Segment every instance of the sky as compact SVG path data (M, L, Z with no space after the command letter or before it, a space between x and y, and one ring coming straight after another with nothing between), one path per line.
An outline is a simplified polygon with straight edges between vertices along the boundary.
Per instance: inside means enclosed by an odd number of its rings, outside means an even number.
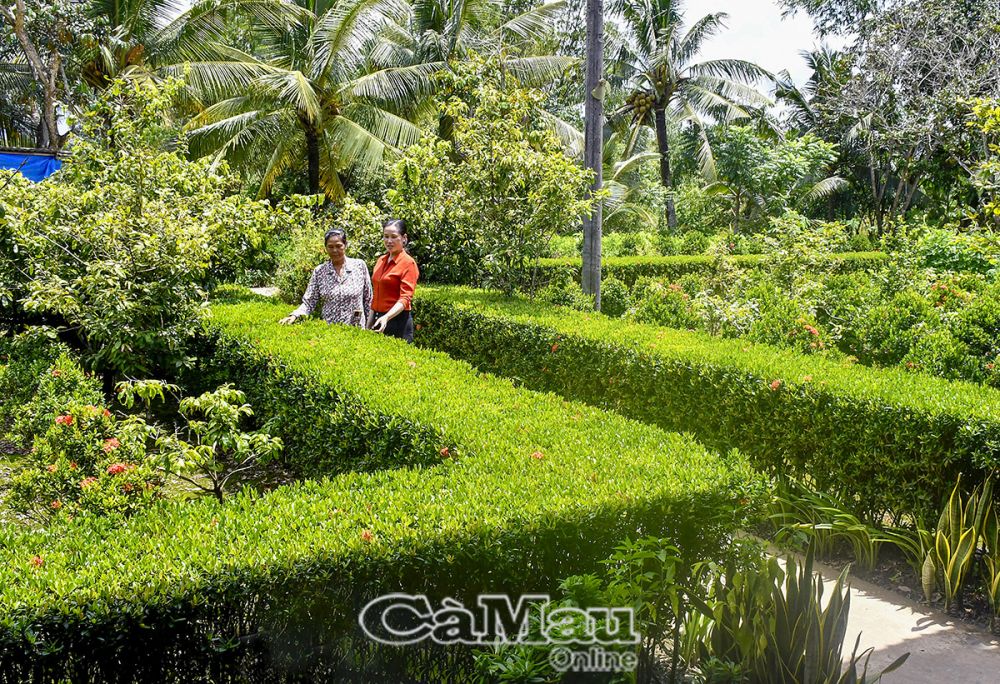
M809 78L809 70L799 52L817 47L819 42L812 32L812 20L804 13L800 12L794 17L782 18L781 9L775 0L689 0L684 4L686 21L693 22L709 13L726 12L729 16L726 29L707 42L698 56L697 61L721 58L738 58L752 61L773 73L787 68L796 84L801 85ZM826 42L834 48L843 47L844 42L835 38Z

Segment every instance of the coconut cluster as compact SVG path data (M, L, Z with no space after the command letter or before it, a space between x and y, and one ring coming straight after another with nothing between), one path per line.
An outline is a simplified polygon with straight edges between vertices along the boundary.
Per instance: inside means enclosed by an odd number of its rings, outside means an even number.
M651 110L655 102L655 98L652 93L642 92L633 92L627 99L627 103L633 107L639 117L644 116L647 112Z

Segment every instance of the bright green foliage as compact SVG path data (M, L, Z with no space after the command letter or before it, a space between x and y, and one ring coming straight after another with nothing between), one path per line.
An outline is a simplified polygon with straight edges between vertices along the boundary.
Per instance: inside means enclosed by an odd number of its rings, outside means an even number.
M758 510L765 486L734 453L723 459L687 438L551 396L514 388L509 381L482 377L464 363L360 330L311 322L290 329L275 323L285 307L267 302L213 307L214 325L230 340L220 349L234 379L256 381L242 384L265 419L282 387L307 389L288 399L289 410L274 423L300 412L302 432L287 446L312 448L302 458L342 451L344 435L323 422L331 412L382 438L353 445L354 460L341 462L342 470L365 466L365 447L381 462L411 467L359 472L282 487L266 495L238 494L223 505L209 499L187 505L164 503L131 519L112 535L100 523L75 520L54 534L40 535L7 526L0 530L0 634L12 676L23 675L40 652L63 648L48 672L72 679L110 679L113 672L170 672L188 680L212 662L239 662L242 668L310 667L347 632L356 629L357 605L390 589L464 598L484 590L519 591L554 588L559 577L589 570L628 534L667 534L691 554L728 543L728 534ZM435 466L406 463L397 451L436 434ZM263 650L246 646L238 637L249 632L261 635ZM374 415L387 418L381 425L369 424ZM122 629L141 621L144 629Z
M165 471L175 474L205 491L210 492L221 502L228 482L233 476L247 471L279 453L282 447L282 441L263 432L243 432L240 428L242 419L254 415L251 407L244 402L244 393L225 384L212 392L206 392L197 397L188 397L180 401L179 412L187 421L192 442L180 439L175 435L167 435L156 442L166 464ZM201 474L207 477L208 485L186 474Z
M577 227L580 216L590 211L591 200L584 197L589 187L589 174L564 153L557 137L534 114L542 99L541 93L503 83L492 71L483 69L460 76L464 98L456 95L439 104L445 113L454 119L452 142L429 138L409 150L393 169L394 188L387 193L392 214L407 221L413 241L412 252L427 280L468 283L510 291L528 281L530 267L544 252L549 238Z
M305 214L301 222L291 232L289 243L279 259L273 283L279 290L280 299L290 304L298 304L303 296L313 270L327 258L323 242L324 233L333 228L342 228L348 236L347 256L365 259L371 270L378 256L385 251L381 238L381 212L374 204L357 202L349 195L344 197L342 204L333 210L332 220L315 219Z
M733 230L738 231L764 227L768 217L778 216L790 209L805 210L810 203L845 185L844 179L827 177L826 170L837 157L836 146L809 134L799 137L786 137L774 145L763 139L749 126L729 126L723 130L715 146L718 181L710 188L729 199L731 213L730 222Z
M1000 457L1000 391L968 384L911 375L902 370L862 368L738 340L717 340L701 334L620 322L597 314L584 314L524 300L455 288L423 288L418 294L415 318L420 327L416 341L469 361L481 369L514 378L533 389L548 390L672 430L690 431L710 446L746 449L762 467L789 475L814 476L818 488L836 495L861 517L877 520L887 510L921 514L926 520L946 494L945 486L961 471L976 479L995 467Z
M0 336L0 395L3 399L0 403L0 426L5 426L21 413L22 406L37 396L40 380L60 355L69 351L65 346L44 336L24 334L13 338Z
M983 208L987 218L991 220L995 227L1000 219L1000 101L981 99L973 102L973 121L969 122L969 126L977 129L989 139L989 156L977 166L974 183L987 200Z
M70 402L81 405L101 405L104 399L98 382L81 368L75 359L65 352L58 356L51 366L47 365L38 371L35 377L29 379L29 386L34 389L34 393L15 409L12 432L19 441L30 444L33 437L44 435L52 424L56 417L63 414L65 405Z
M38 185L16 178L3 192L4 217L0 219L0 269L14 275L6 305L12 307L14 323L24 324L29 313L78 337L87 365L115 373L146 374L155 367L169 368L189 362L184 345L205 314L202 286L214 279L236 276L252 259L281 216L264 205L226 194L236 188L226 174L213 170L207 161L187 162L182 148L164 152L159 145L166 134L161 118L177 85L168 83L161 91L144 90L123 81L112 85L84 118L84 135L75 143L73 159L51 180Z
M638 257L616 257L605 259L601 266L604 277L614 277L631 286L642 276L650 276L664 278L674 281L689 273L707 273L712 271L717 257L712 255L692 256ZM879 252L839 253L827 255L825 259L831 269L844 272L869 268L886 261L886 255ZM571 269L579 281L580 258L564 258L558 259L546 258L539 261L539 280L544 282L556 272ZM770 256L758 254L735 255L731 259L733 264L745 268L758 267L768 263Z

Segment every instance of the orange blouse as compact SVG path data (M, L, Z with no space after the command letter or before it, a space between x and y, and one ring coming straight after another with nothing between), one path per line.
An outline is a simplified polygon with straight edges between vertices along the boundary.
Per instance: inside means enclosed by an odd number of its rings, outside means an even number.
M402 301L406 311L411 310L411 303L417 281L419 277L419 270L416 263L410 255L403 251L394 260L387 254L382 255L377 261L372 274L373 293L372 310L381 313L386 313L398 301Z

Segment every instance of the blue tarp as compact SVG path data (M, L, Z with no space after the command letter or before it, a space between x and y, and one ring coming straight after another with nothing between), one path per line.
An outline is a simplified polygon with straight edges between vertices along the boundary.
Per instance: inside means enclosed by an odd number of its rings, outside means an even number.
M43 180L61 168L62 162L53 156L33 154L0 153L0 169L19 170L29 180L37 182Z

